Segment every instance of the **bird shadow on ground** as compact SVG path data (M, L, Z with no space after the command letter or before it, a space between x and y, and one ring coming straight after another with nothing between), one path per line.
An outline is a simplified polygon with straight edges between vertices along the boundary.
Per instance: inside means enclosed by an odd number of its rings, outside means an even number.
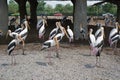
M36 62L36 64L44 66L47 66L47 63L43 62Z
M89 54L81 54L84 56L92 56Z
M6 67L4 66L9 66L11 64L4 63L0 65L2 66Z
M87 68L95 68L95 65L87 64L83 65Z

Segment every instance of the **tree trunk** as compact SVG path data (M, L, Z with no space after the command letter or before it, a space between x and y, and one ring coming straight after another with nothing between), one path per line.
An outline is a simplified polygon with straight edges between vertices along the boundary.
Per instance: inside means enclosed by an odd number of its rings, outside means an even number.
M3 32L3 34L6 34L8 27L8 11L7 0L0 0L0 30L4 31Z
M120 25L120 5L117 5L117 20L119 23Z
M36 27L37 21L37 16L36 12L38 3L37 0L28 0L30 4L30 13L31 13L30 17L30 21L31 25L30 23L31 28L32 28ZM26 6L26 4L27 0L14 0L18 3L19 7L20 17L20 21L25 18L25 15L27 15Z
M19 7L20 16L20 20L21 22L24 18L25 20L25 15L27 15L26 6L26 1L28 0L14 0L18 3Z
M36 28L37 20L37 13L36 12L38 3L37 0L28 0L30 4L30 11L31 15L30 16L30 23L33 23L29 26L32 26L32 28Z
M80 27L83 27L86 31L87 34L87 1L85 0L75 0L75 3L74 8L75 6L74 10L75 8L74 13L74 30L75 40L82 39L82 34L80 32ZM86 37L87 39L87 35L86 33ZM81 25L83 26L80 26Z

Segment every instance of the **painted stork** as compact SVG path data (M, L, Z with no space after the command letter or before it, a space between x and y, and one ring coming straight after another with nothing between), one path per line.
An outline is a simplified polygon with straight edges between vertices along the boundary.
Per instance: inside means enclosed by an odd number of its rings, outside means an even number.
M19 33L11 32L12 31L8 30L10 36L14 38L8 45L8 47L7 51L9 55L12 55L12 60L12 64L16 64L15 63L13 60L15 60L14 55L14 54L15 53L11 54L13 50L14 50L16 46L20 44L21 41L22 43L22 47L23 53L24 55L24 48L25 42L24 41L27 36L28 30L28 26L29 28L28 23L25 19L24 23L23 23L25 28L18 34Z
M111 38L110 47L114 48L113 49L113 53L111 54L115 53L116 50L117 52L117 44L120 39L120 30L119 33L115 34L117 35L113 35L115 36Z
M64 35L65 36L66 35L68 39L69 37L64 27L62 27L60 22L59 21L58 25L60 28L61 32L56 35L53 39L54 39L57 47L57 51L56 56L59 57L58 51L59 49L59 43L62 39Z
M37 26L38 31L39 29L39 38L43 38L42 37L44 38L44 36L43 36L45 32L45 24L47 24L47 21L45 19L41 19L43 20L38 21Z
M80 33L82 34L82 38L85 39L86 33L85 29L84 29L82 24L80 24Z
M8 48L7 49L8 55L11 55L12 57L12 61L11 59L12 65L15 65L16 61L15 63L15 57L13 52L12 54L12 52L15 48L18 44L19 45L20 42L19 41L21 40L23 44L24 47L24 40L20 38L20 40L14 39L8 44Z
M101 35L96 39L95 44L93 51L96 56L96 66L99 61L99 67L100 65L100 56L103 48L104 42L104 29L105 28L101 27Z
M12 64L15 64L15 59L14 54L15 53L11 54L13 50L14 50L16 46L20 44L21 41L22 43L22 47L23 53L24 55L24 47L25 43L24 40L26 39L28 31L29 25L28 26L28 21L24 20L23 25L25 27L19 34L14 32L10 32L12 31L8 30L10 36L14 38L8 45L8 47L7 51L9 55L12 55Z
M111 45L115 45L115 47L117 47L117 43L120 38L120 32L114 36L111 40Z
M56 28L55 28L51 31L49 35L49 39L53 39L56 35L57 34L59 29L58 22L56 22Z
M109 41L111 47L112 45L111 44L111 40L117 33L118 35L118 22L115 23L115 28L113 28L110 32L109 37Z
M74 35L72 29L71 31L70 26L67 26L67 32L69 37L69 41L70 43L73 42Z
M27 20L25 19L24 23L23 21L23 26L25 27L19 34L24 41L25 41L26 38L28 34L28 29L29 31L30 27ZM23 56L24 54L24 44L22 48L23 48Z
M60 22L58 22L58 25L61 31L60 33L59 33L52 39L45 41L43 45L41 50L43 50L47 48L49 48L53 46L57 46L56 49L57 47L56 52L56 57L59 57L58 51L59 47L59 43L62 39L65 34L66 34L67 37L69 38L69 37L64 27L61 26Z
M14 53L11 52L15 49L15 48L18 44L19 45L20 42L19 41L21 40L24 47L24 40L20 38L20 40L14 39L8 44L8 48L7 49L8 55L11 55L12 56L12 64L14 65L15 64L15 60ZM11 54L11 53L12 53L13 54Z
M45 41L42 46L41 51L45 49L46 49L56 46L55 40L54 39L50 39L50 40ZM48 53L49 62L47 62L51 64L51 58L50 60L51 54L52 53Z
M111 54L114 54L117 48L117 41L118 43L120 33L119 30L120 27L118 22L115 23L115 28L113 28L110 32L109 37L109 41L110 47L114 48L113 49L113 53Z

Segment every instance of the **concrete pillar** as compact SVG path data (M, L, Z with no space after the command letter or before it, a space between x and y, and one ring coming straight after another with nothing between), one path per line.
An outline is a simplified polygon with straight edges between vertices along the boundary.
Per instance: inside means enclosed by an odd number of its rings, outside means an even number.
M4 35L5 33L6 35L6 33L8 29L8 9L7 0L0 0L0 30L2 30Z

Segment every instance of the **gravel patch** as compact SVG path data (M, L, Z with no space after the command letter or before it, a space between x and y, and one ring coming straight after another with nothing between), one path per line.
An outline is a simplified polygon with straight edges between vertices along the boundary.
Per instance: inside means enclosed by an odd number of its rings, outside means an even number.
M60 53L60 58L56 58L55 54L56 54L54 49L55 49L54 47L49 49L43 50L45 51L40 51L41 45L42 44L36 43L30 43L25 45L25 54L27 55L22 55L22 50L19 48L22 46L17 47L14 51L15 55L16 53L15 58L17 63L15 66L11 65L11 56L8 55L6 51L7 45L0 45L0 80L120 80L120 57L117 55L115 55L108 54L108 53L112 52L104 49L101 55L101 67L96 67L95 64L96 59L95 56L89 56L90 50L89 51L89 46L84 45L62 44L60 46L59 55ZM49 60L50 59L45 56L48 56L48 54L51 54L51 57L50 57L52 65L48 64Z

